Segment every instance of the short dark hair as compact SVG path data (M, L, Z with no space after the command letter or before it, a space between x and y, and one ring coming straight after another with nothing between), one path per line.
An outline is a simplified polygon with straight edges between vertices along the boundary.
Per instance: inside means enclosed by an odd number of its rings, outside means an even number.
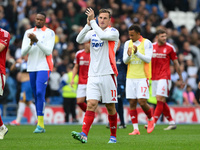
M156 35L163 34L163 33L167 33L165 29L159 29L156 31Z
M134 24L130 26L128 30L131 31L129 30L133 30L137 33L141 33L141 29L140 25L136 24Z
M104 13L108 13L109 14L109 18L111 18L111 12L107 9L100 9L99 12L99 14Z
M36 14L40 14L44 16L46 20L46 14L44 12L40 12Z

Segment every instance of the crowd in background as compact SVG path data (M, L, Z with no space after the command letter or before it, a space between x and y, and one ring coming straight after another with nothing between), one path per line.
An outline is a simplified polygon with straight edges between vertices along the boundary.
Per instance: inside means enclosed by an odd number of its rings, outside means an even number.
M168 34L168 42L172 44L176 49L179 63L181 67L183 79L187 83L187 87L181 90L177 72L176 74L175 70L172 64L171 67L171 76L173 85L168 99L168 103L187 106L192 105L198 105L199 101L199 93L197 85L200 78L200 13L200 0L119 0L39 0L5 0L0 2L0 27L10 32L11 38L9 50L7 54L6 71L7 75L6 86L4 97L0 99L0 103L9 103L18 104L20 89L20 84L17 79L17 75L20 70L10 71L10 66L16 62L21 56L21 45L23 36L26 30L35 26L34 21L37 12L44 11L47 15L46 26L52 29L56 33L55 46L53 51L54 69L50 76L49 84L47 90L46 99L48 104L62 104L62 97L60 91L60 80L62 76L67 71L66 67L73 63L77 51L83 49L83 45L79 45L76 41L76 37L86 23L86 16L84 13L87 7L92 7L97 15L98 10L102 8L109 8L112 13L112 25L119 30L121 44L120 48L123 48L125 41L129 39L128 32L128 27L135 23L140 24L142 31L142 36L154 42L155 42L155 30L161 26L165 26ZM184 25L177 27L175 26L168 16L169 11L177 9L181 11L190 11L196 13L195 23L196 23L192 30L188 30Z

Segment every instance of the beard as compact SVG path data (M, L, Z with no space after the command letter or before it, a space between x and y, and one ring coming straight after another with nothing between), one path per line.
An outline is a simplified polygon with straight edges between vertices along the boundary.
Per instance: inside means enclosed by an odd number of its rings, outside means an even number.
M37 28L42 28L44 26L40 25L36 25Z

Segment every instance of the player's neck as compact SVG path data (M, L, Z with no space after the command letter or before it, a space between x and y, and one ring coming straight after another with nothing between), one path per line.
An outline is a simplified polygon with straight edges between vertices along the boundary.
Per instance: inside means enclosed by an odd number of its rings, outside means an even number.
M159 46L162 46L166 44L166 43L157 42Z

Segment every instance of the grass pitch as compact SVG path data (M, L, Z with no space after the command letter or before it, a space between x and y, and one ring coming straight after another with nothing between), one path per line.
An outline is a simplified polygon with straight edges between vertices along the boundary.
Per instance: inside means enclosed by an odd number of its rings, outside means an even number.
M7 125L9 131L2 141L0 139L0 150L200 150L200 127L199 123L194 125L178 125L176 130L165 131L162 129L168 126L166 125L157 125L154 131L149 135L143 125L139 125L141 135L127 135L133 130L132 125L127 125L127 129L121 129L117 130L117 144L108 144L110 132L110 130L106 129L105 125L93 125L89 133L88 141L85 145L71 137L71 131L81 131L81 125L45 125L46 133L38 134L33 133L35 126L26 125L16 126L11 126Z

